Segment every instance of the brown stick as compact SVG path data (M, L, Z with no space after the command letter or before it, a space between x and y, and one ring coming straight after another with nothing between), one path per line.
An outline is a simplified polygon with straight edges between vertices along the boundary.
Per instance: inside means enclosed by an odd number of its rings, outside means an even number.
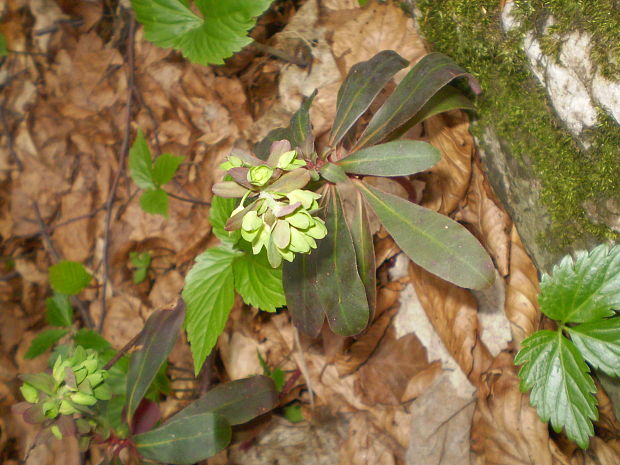
M120 178L123 171L129 148L129 141L131 133L131 109L133 100L135 81L134 50L135 26L135 19L130 15L129 26L129 30L127 42L127 62L128 72L127 99L124 134L119 156L119 166L112 185L105 207L106 211L104 231L103 262L103 280L101 302L101 315L98 326L99 333L102 331L107 314L106 293L110 274L109 253L110 235L112 212L112 208L115 198Z

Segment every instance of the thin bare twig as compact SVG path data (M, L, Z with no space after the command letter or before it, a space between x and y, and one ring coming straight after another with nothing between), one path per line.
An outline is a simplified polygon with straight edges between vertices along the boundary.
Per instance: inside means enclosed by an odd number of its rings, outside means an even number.
M42 217L38 203L34 200L33 206L38 223L44 240L52 257L54 262L59 262L62 258L55 246L52 240L47 226ZM75 296L71 296L72 303L77 306L84 323L88 328L93 328L94 324L88 309L82 301Z
M127 42L127 62L128 72L127 99L124 134L119 156L119 165L105 207L106 211L104 231L103 262L103 279L101 303L101 316L98 325L98 331L102 331L107 314L106 295L110 272L110 267L108 258L109 252L110 235L112 212L112 206L114 202L119 181L124 168L125 162L129 149L129 141L131 133L131 111L134 92L135 80L134 53L135 21L132 15L130 16L129 25L129 30Z
M192 198L183 197L173 193L166 191L169 196L180 201L206 206L210 206L212 204L211 203L204 201L198 199Z
M133 347L137 343L139 339L143 332L141 331L137 334L116 353L112 359L111 359L104 365L103 370L108 370Z
M20 160L14 147L14 140L8 120L6 116L6 107L8 100L8 93L6 93L0 106L0 119L3 127L3 131L6 135L7 139L7 146L11 157L17 166L19 171L23 171L24 167L22 161Z

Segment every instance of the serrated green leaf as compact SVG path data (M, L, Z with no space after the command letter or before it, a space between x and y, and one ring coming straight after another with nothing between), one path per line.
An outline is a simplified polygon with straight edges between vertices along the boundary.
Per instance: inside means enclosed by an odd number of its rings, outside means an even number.
M177 339L185 317L185 312L182 305L178 305L174 310L157 310L147 320L137 343L142 347L131 355L129 369L127 376L127 397L126 411L128 424L132 424L133 415L144 396L173 347Z
M93 349L102 354L111 350L113 350L111 344L102 336L97 332L93 330L82 328L76 332L77 333L72 337L76 345L81 346L86 349Z
M255 25L255 18L269 7L271 0L198 0L194 1L203 16L201 17L194 13L189 7L188 3L182 0L131 0L138 21L143 24L146 39L161 47L172 48L179 51L192 62L200 64L223 64L223 59L229 57L252 41L246 34Z
M54 326L65 327L71 326L73 322L73 309L67 295L61 294L55 294L51 297L46 299L46 305L47 309L46 314L46 318L49 324Z
M63 260L57 264L50 267L48 270L50 284L55 292L67 295L75 295L82 291L92 280L92 276L87 272L82 264L72 261Z
M158 157L155 161L152 172L153 176L153 180L157 185L161 186L166 184L173 178L185 157L173 155L169 153L165 153Z
M226 245L216 247L210 248L196 258L196 262L186 277L182 295L186 305L186 320L185 324L194 360L195 373L198 374L205 360L215 345L219 336L223 330L234 301L234 292L233 262L240 253Z
M138 452L144 457L155 461L178 465L190 465L210 457L226 447L229 443L232 435L231 427L224 417L215 413L205 412L199 414L177 418L173 417L161 426L145 433L140 434L133 437Z
M292 423L297 423L301 422L305 420L301 408L301 406L297 404L289 405L283 408L283 417L287 420Z
M337 334L345 336L351 336L360 333L368 324L370 312L364 286L358 272L355 251L350 230L345 220L343 208L338 191L331 187L329 197L326 197L327 215L325 222L329 234L321 240L316 251L317 257L317 282L318 296L328 320L331 329Z
M554 266L551 276L544 275L541 281L539 298L540 310L550 318L563 322L580 323L592 322L613 315L615 309L620 308L620 246L610 247L606 245L601 245L589 252L578 252L574 259L568 255L558 265Z
M530 401L537 409L539 415L543 421L549 421L556 432L564 429L568 437L584 449L588 446L589 439L594 433L592 421L597 419L596 400L593 395L597 390L589 373L589 369L573 343L562 335L561 331L542 330L535 333L522 342L522 348L515 358L515 364L523 365L519 373L522 391L530 390Z
M153 179L152 160L151 153L142 131L138 129L136 137L132 146L129 152L129 161L130 175L137 186L143 189L156 189L156 185Z
M231 232L225 230L225 225L231 214L239 202L239 200L232 198L224 198L217 196L213 196L211 203L211 207L209 215L209 222L211 223L213 232L220 241L227 243L235 244L240 239L240 231L238 230Z
M264 311L273 312L279 307L286 305L283 286L282 285L282 268L272 268L268 261L265 250L263 250L258 256L251 253L245 253L235 258L233 265L233 269L235 289L241 296L246 304L259 308Z
M439 53L431 53L422 58L405 77L398 86L372 118L360 139L355 145L356 149L379 142L415 116L436 93L454 79L460 77L468 77L470 84L475 90L479 90L478 85L471 75L457 65L451 58Z
M379 53L367 61L358 63L352 66L338 93L336 106L337 112L331 132L330 145L338 144L358 119L369 107L372 102L381 90L397 72L407 66L408 61L392 50L386 50Z
M620 318L617 317L584 324L573 327L566 328L573 342L587 362L611 376L620 377Z
M144 191L140 198L140 206L146 213L153 214L158 214L168 218L169 199L168 194L163 190L159 188L155 189L150 189Z
M27 359L32 359L44 353L68 333L68 329L49 329L41 332L33 339L29 348L24 356Z
M3 57L8 55L8 50L6 38L4 34L0 33L0 57Z
M441 159L441 154L437 149L428 143L422 141L398 140L362 149L347 156L338 162L345 172L362 175L383 176L405 176L421 172L431 167Z
M368 202L380 220L402 250L416 263L436 275L459 286L474 289L482 289L492 284L495 276L492 261L477 239L461 225L447 217L391 194L385 193L364 183L357 183Z

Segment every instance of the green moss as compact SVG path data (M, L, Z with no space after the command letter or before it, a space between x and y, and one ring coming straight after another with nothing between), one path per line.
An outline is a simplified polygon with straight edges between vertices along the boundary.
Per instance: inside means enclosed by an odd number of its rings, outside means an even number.
M422 14L418 20L423 33L435 50L448 54L478 78L484 92L478 99L478 120L471 130L479 137L486 127L492 124L496 133L505 143L513 156L521 160L531 160L543 187L542 199L552 218L552 229L548 232L552 249L559 250L581 241L586 235L593 235L597 238L619 238L618 234L603 226L590 223L583 208L583 201L620 195L618 152L620 145L620 127L601 111L600 124L589 135L592 146L587 152L582 150L549 109L546 92L532 76L526 56L520 47L525 26L506 35L500 28L500 12L497 0L418 0L417 5ZM533 5L572 3L579 6L572 14L577 15L586 9L581 3L599 3L598 0L586 0L579 2L538 0L519 3L520 12L530 21L540 23L542 18ZM531 10L524 11L526 3ZM598 23L586 22L592 27Z
M617 0L515 0L515 13L524 23L534 27L540 35L541 46L545 53L552 56L557 56L558 50L554 48L558 42L557 38L575 30L580 30L588 33L592 38L592 49L591 56L606 77L617 80L620 75L620 8ZM542 30L549 16L553 16L555 22L546 31Z

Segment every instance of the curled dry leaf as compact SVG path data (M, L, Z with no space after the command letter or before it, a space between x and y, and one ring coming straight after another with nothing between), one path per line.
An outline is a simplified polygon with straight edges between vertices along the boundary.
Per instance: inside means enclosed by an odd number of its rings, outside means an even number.
M479 326L477 314L477 303L471 292L443 280L411 262L410 267L410 278L420 302L433 326L449 352L472 383L476 384L481 373L485 371L491 360L491 356L487 348L478 338Z
M516 344L520 344L522 340L537 329L540 321L537 298L539 291L538 273L535 266L525 250L515 226L513 226L511 234L510 265L506 295L505 310L507 318L511 321L513 340Z
M527 396L519 391L519 379L510 354L503 352L494 360L492 365L482 377L478 392L478 398L472 426L472 449L477 455L475 463L487 465L551 465L568 464L559 451L556 445L550 440L547 425L541 422L535 410L530 404Z
M350 423L347 440L341 445L339 457L339 465L365 465L370 464L395 465L400 462L396 460L393 441L391 437L386 437L385 433L377 429L365 413L360 412L353 417ZM404 451L398 446L399 455L404 455Z
M354 15L347 13L349 20L340 23L335 29L332 40L332 52L339 62L343 71L350 69L356 63L367 60L376 54L384 50L394 50L409 61L416 62L426 53L424 42L417 32L412 19L406 15L399 6L393 3L380 4L374 1L371 6Z
M409 382L413 377L429 367L425 349L413 332L397 339L393 329L388 329L373 355L359 370L359 375L355 386L366 405L374 406L378 404L389 405L399 405Z
M455 216L455 220L468 223L473 227L473 232L493 259L500 274L504 277L509 274L510 235L512 223L507 213L503 210L485 177L479 162L476 158L473 165L471 182L469 189L460 209Z
M428 140L431 144L441 151L442 157L440 161L430 169L425 177L427 182L424 193L422 205L443 214L449 214L453 212L464 197L470 182L472 165L471 160L475 149L473 138L469 132L469 121L466 113L459 111L453 111L446 114L440 114L427 119L424 124Z

